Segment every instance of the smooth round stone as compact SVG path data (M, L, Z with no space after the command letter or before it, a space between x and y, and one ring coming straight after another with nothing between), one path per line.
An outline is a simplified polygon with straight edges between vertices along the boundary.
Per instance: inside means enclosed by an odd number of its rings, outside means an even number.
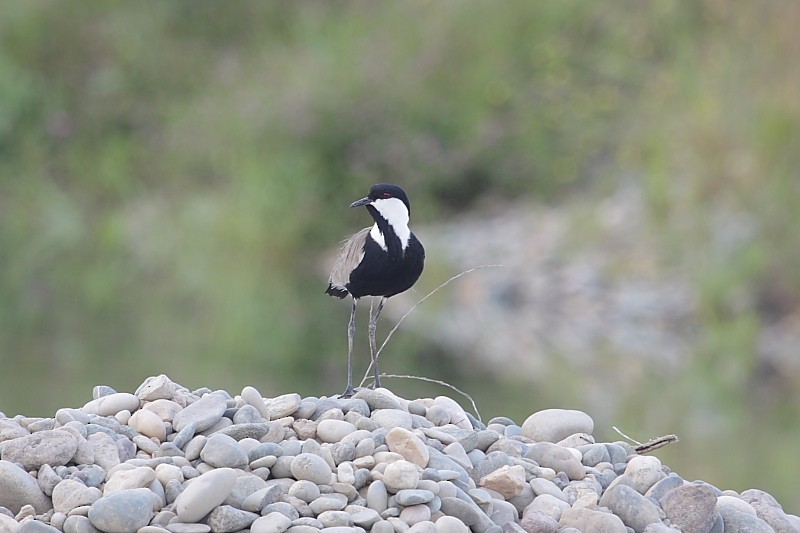
M759 517L748 513L728 508L722 516L725 533L773 533L776 531L794 531L794 528L778 530L774 529L765 521Z
M89 510L88 517L92 525L99 530L111 533L134 533L139 529L149 524L154 515L153 511L155 498L153 492L145 488L137 488L105 496L94 502Z
M131 427L141 434L151 438L155 438L160 442L164 441L166 437L166 428L164 423L158 415L152 411L140 409L133 413L128 421L128 426Z
M354 525L367 529L371 529L373 525L381 520L380 514L375 509L367 508L362 508L364 509L351 513L352 520Z
M438 533L470 533L469 527L456 517L444 515L440 517L434 522Z
M91 505L103 496L102 492L96 487L87 487L83 483L70 479L65 479L57 484L54 488L52 494L52 499L54 510L61 513L68 513L77 507L85 505Z
M348 500L347 496L337 493L333 493L329 494L325 494L316 499L309 504L310 509L314 514L318 515L326 511L338 511L342 510L347 506Z
M258 476L251 473L243 474L237 473L237 479L231 492L222 504L234 506L238 509L242 509L243 502L247 497L256 492L263 489L268 488L267 483Z
M599 502L600 506L607 507L616 515L620 517L625 525L637 531L643 531L649 524L661 522L658 506L631 487L624 484L618 484L604 493Z
M568 449L549 442L540 442L530 446L525 454L525 457L533 460L542 467L551 468L557 472L563 472L567 475L569 479L575 480L582 479L585 475L585 467Z
M67 464L76 453L78 445L78 438L68 431L58 430L45 430L4 442L2 454L3 460L21 464L28 470L37 470L43 465L47 464L53 467Z
M449 414L450 421L449 423L463 429L473 429L472 424L463 408L454 400L446 396L439 396L434 399L433 405L436 407L443 407Z
M148 377L136 391L135 394L140 401L152 401L160 399L171 399L176 391L176 384L170 380L168 376L161 374L162 375Z
M58 529L50 525L44 523L37 520L29 520L20 524L16 531L18 533L60 533Z
M97 533L97 531L86 516L78 515L69 515L62 526L64 533Z
M553 482L544 478L534 478L530 480L530 485L533 490L535 496L546 494L548 494L557 498L562 501L566 502L567 499L562 490Z
M339 442L348 435L356 431L356 426L349 422L342 420L326 419L320 421L317 426L316 431L317 436L322 442L333 443Z
M758 489L749 489L744 491L740 494L740 498L751 505L759 517L772 527L776 531L791 531L795 529L790 518L784 512L781 506L772 495Z
M577 447L576 449L581 452L582 456L581 462L587 466L593 466L593 467L602 462L610 462L610 455L607 448L604 444L598 443L596 444L589 444Z
M400 427L409 430L411 430L413 426L413 420L411 414L406 411L398 409L380 409L372 412L370 419L379 425L379 427L390 428Z
M682 531L710 531L716 519L715 512L717 497L713 490L709 486L702 484L688 484L676 488L666 493L659 501L664 512L672 525Z
M248 404L246 404L239 408L233 418L234 425L240 424L257 423L264 423L265 421L263 416L255 406Z
M620 518L610 513L587 508L576 507L572 507L563 511L559 524L562 529L570 527L575 528L580 531L601 531L604 533L627 533L628 530Z
M332 478L332 470L326 461L321 457L317 455L309 453L301 453L293 458L290 465L291 472L295 479L312 481L318 485L330 483Z
M682 486L686 483L681 477L674 473L671 474L657 482L645 493L645 496L652 498L657 501L658 501L668 492L678 487ZM624 474L620 477L626 476Z
M559 522L563 511L569 508L570 504L566 501L550 494L542 494L537 496L524 508L524 512L540 511Z
M181 483L184 481L184 477L181 468L173 464L158 464L155 469L156 477L164 486L171 480L176 480Z
M197 522L206 515L215 507L221 504L230 493L235 485L237 476L235 470L228 468L220 468L206 472L190 482L175 501L174 509L181 522Z
M207 533L211 531L211 527L207 524L197 523L187 523L173 522L166 525L166 529L172 533ZM138 533L145 533L141 529Z
M295 497L307 503L309 503L316 499L320 496L320 490L317 484L307 480L299 480L292 484L288 491L288 495Z
M384 482L380 480L377 480L368 485L366 497L368 507L375 510L379 513L384 512L388 507L388 493Z
M435 405L428 408L425 415L427 420L428 420L436 426L443 426L450 423L450 415L448 409L444 407Z
M248 528L259 516L258 514L241 510L229 505L220 505L212 510L206 520L206 522L214 533L233 533Z
M383 482L389 492L396 492L405 489L411 489L415 488L419 480L419 474L418 467L414 464L408 461L400 460L387 465L384 471Z
M653 456L635 456L630 459L625 471L631 485L635 490L641 494L645 494L652 486L666 476L662 470L662 465L659 459Z
M51 508L50 499L42 492L35 479L24 470L8 460L0 460L0 506L5 507L17 514L24 505L32 505L37 513L43 513Z
M397 453L404 457L407 461L411 462L422 468L426 468L429 460L429 453L428 448L416 434L402 427L393 427L386 435L386 444L391 452Z
M210 428L219 422L227 408L227 401L226 396L219 392L207 394L177 413L174 418L173 423L173 427L175 431L179 432L187 426L192 423L196 424L196 432L202 432Z
M148 467L139 467L129 470L120 470L111 475L104 487L103 491L104 495L108 495L112 493L137 488L147 488L156 478L156 472L152 469Z
M291 519L284 515L278 512L272 512L255 520L250 527L250 533L282 533L288 529L291 525Z
M150 411L158 415L162 421L173 421L175 415L183 409L181 405L174 401L163 399L159 399L145 404L142 408L144 410Z
M520 494L527 485L525 470L521 465L516 465L512 466L504 465L480 479L480 486L496 491L506 499L510 499Z
M738 497L727 495L721 495L723 496L718 496L716 506L715 508L717 512L724 516L729 509L737 512L744 512L756 516L756 512L751 505Z
M404 489L397 492L396 496L396 500L399 505L405 506L409 506L423 504L430 502L434 499L435 495L434 493L428 490L420 489Z
M332 511L325 511L319 514L317 518L325 528L338 527L349 527L354 525L350 513L343 511Z
M259 512L267 506L279 500L283 493L283 489L275 484L261 489L247 496L240 507L244 510L252 512Z
M240 396L247 404L256 408L262 418L267 421L271 420L269 411L262 395L257 389L251 386L247 386L243 388Z
M52 496L55 486L63 480L49 465L43 465L37 473L36 481L39 487L45 495Z
M132 412L138 409L140 404L139 398L132 394L128 393L115 393L100 397L87 403L82 409L86 414L96 414L100 416L113 416L122 411L127 411Z
M481 515L483 514L476 505L470 504L465 501L455 497L443 497L441 510L446 515L454 517L469 526L477 525L482 519Z
M301 401L300 395L296 393L288 393L268 400L267 403L268 420L274 420L292 415L300 407Z
M593 419L583 411L559 409L548 409L531 414L522 425L522 435L538 442L549 442L556 443L569 436L578 433L586 433L591 434L594 428Z
M424 521L429 521L431 517L431 509L426 505L421 504L419 505L414 505L406 507L401 510L399 518L403 522L411 526Z
M200 458L206 463L216 468L242 468L248 464L248 457L245 451L234 438L224 434L219 433L215 433L208 438L200 454Z

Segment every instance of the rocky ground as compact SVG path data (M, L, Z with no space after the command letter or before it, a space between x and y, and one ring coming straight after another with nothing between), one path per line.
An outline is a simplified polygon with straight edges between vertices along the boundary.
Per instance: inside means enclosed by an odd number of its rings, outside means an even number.
M296 393L267 398L250 386L237 395L206 389L190 391L162 375L148 379L134 394L95 386L92 400L80 408L61 408L53 418L0 417L0 533L134 533L223 533L249 530L253 533L336 533L348 531L457 533L544 532L670 533L800 532L800 517L786 514L771 495L755 489L736 494L701 481L687 482L652 456L640 455L626 442L595 443L592 418L583 412L552 409L532 414L520 425L504 417L482 423L447 396L406 401L385 389L359 391L352 399L302 398Z

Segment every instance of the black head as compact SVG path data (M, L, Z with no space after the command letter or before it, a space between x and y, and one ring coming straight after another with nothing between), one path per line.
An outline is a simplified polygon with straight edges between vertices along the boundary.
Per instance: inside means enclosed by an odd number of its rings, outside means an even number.
M351 207L356 207L372 203L377 200L395 198L400 200L403 202L410 213L410 204L406 193L399 187L395 185L381 183L373 185L370 189L367 197L361 199L351 204Z

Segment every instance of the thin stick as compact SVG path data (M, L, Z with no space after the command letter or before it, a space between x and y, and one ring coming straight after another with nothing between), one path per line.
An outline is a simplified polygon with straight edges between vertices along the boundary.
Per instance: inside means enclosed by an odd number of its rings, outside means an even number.
M453 276L435 288L422 298L407 311L398 321L388 334L384 341L381 345L377 352L376 358L379 357L389 340L405 319L422 303L438 291L457 279L465 275L478 270L505 266L500 264L490 264L488 265L483 265L472 268ZM372 368L372 363L371 361L359 386L363 386ZM372 302L370 308L372 310Z
M640 442L630 437L624 433L615 426L612 426L612 429L628 440L636 444L635 451L640 454L645 454L656 450L674 442L679 442L679 439L677 435L671 434L656 438L643 443Z
M472 397L449 383L440 380L419 376L387 374L381 372L381 377L392 378L397 378L412 379L434 383L447 387L453 390L468 399L477 418L481 423L482 421L481 416L477 407Z

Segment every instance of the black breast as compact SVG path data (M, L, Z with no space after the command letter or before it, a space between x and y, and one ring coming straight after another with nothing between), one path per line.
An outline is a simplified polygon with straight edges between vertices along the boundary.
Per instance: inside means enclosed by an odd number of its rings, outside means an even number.
M359 298L365 296L380 296L389 297L405 291L412 287L421 275L424 266L425 252L423 246L412 233L405 251L402 255L393 258L376 243L371 237L367 237L364 250L364 257L357 267L352 271L347 288L354 298Z

